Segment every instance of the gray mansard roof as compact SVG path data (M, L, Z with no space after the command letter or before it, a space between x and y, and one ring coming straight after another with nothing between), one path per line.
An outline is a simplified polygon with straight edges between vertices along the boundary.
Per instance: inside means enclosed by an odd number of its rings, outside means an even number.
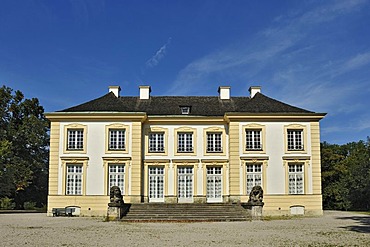
M222 100L217 96L150 96L150 99L140 99L139 97L123 96L117 98L112 92L101 97L93 100L64 110L58 112L144 112L148 115L182 115L180 107L185 106L191 107L189 115L198 116L223 116L226 112L230 113L234 112L241 113L280 113L285 114L289 113L294 114L315 113L286 104L268 97L258 92L253 98L247 97L232 97L227 100Z

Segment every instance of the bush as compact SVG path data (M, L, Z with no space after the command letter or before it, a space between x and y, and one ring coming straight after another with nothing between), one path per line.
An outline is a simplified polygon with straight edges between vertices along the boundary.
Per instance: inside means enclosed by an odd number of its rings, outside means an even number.
M24 209L27 210L34 210L36 207L36 202L29 201L31 202L25 202L24 205Z
M7 197L3 197L5 198L0 198L0 209L5 209L10 210L8 209L13 209L15 208L15 204L12 199L11 199Z

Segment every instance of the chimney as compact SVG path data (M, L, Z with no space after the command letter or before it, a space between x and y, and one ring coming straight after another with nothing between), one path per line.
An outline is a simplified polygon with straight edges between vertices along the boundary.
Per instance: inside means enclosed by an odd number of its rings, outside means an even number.
M219 98L222 100L229 100L230 98L230 86L220 86L218 89L219 94Z
M151 87L149 86L139 86L140 94L140 99L149 99L150 97Z
M117 98L120 97L120 92L121 90L120 86L109 86L109 92L113 92L114 94Z
M261 87L259 86L251 86L249 89L251 99L252 98L254 97L256 93L261 93Z

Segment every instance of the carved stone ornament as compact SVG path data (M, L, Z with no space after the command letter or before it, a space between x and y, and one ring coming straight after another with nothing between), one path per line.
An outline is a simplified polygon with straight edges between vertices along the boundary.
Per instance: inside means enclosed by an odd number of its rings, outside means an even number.
M263 190L261 186L254 186L251 191L249 196L249 200L248 203L253 204L258 204L262 203L263 199Z
M108 203L108 206L111 207L119 207L123 206L124 203L120 188L117 186L112 186L110 189L110 203Z

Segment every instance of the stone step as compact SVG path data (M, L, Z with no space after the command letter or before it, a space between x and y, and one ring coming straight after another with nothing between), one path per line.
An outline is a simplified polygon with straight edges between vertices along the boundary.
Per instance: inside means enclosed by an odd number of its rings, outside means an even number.
M138 222L161 221L233 221L241 221L250 220L250 218L245 210L239 204L224 204L220 203L210 204L187 204L183 203L179 204L150 203L144 203L140 204L132 204L127 213L121 220L124 221Z

